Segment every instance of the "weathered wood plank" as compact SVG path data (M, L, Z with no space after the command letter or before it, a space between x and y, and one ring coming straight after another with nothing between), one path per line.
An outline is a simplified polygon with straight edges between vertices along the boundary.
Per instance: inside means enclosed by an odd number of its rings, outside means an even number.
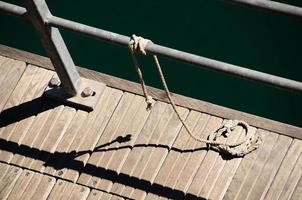
M0 199L7 199L7 198L12 190L17 180L22 172L22 169L14 166L10 166L8 170L6 171L5 175L1 178L0 183Z
M21 145L16 153L13 157L11 161L11 163L19 166L23 166L23 164L26 158L26 155L24 155L28 149L29 148L33 149L34 144L36 139L46 123L47 122L53 122L48 120L49 117L53 115L53 109L47 109L43 111L42 111L38 114L29 130L26 133L23 138L20 142ZM43 105L43 108L47 107L47 103ZM55 118L51 117L50 120L55 120L53 119Z
M278 141L278 135L271 133L270 132L269 136L266 136L266 141L264 146L263 144L263 148L255 161L252 168L250 170L245 178L243 183L240 188L237 188L238 192L236 198L234 199L238 199L247 198L247 194L248 194L252 187L256 182L257 177L260 175L262 169L269 158L275 145Z
M135 179L139 178L142 174L144 169L150 158L152 153L156 147L162 148L166 148L165 147L164 145L160 146L160 139L166 132L167 127L172 119L174 112L171 106L167 106L161 118L152 134L151 138L149 141L147 146L142 148L141 150L143 155L134 168L133 171L131 178L135 178ZM132 190L133 192L133 187L139 187L131 184L133 183L129 182L130 180L125 182L121 182L120 189L121 187L120 191L114 193L125 196L127 196L131 195ZM128 183L129 185L126 184Z
M184 154L189 155L191 151L195 148L190 147L189 143L190 139L190 137L184 127L183 126L176 140L168 154L166 159L165 160L154 181L154 184L157 184L162 186L165 188L170 188L166 183L170 178L174 178L176 170L175 169L179 167L180 159L181 155ZM209 116L204 114L198 113L200 112L191 111L188 117L187 118L186 122L190 129L193 130L193 133L196 134L196 128L198 125L200 121L202 123L200 124L205 124L209 120ZM158 197L161 193L161 191L150 190L145 199L157 199ZM168 192L171 194L166 193L164 193L170 197L174 196L173 195L172 192ZM180 162L184 162L186 161L182 161ZM164 191L163 189L162 192Z
M92 189L87 198L87 200L102 200L103 198L102 199L103 192L98 190Z
M114 112L99 141L96 148L91 156L88 161L88 164L93 166L98 167L98 163L103 157L106 151L112 146L109 145L113 142L118 142L115 137L115 133L117 133L117 129L124 118L134 98L134 95L129 93L124 93ZM79 183L87 185L94 187L96 187L99 179L96 170L92 171L96 174L91 174L91 170L88 169L89 171L84 170L81 175L78 181ZM101 151L97 149L101 149L99 148L104 149Z
M30 199L33 200L46 200L52 189L55 184L56 180L55 178L49 176L43 175L43 176L40 181L38 186L35 190L33 194ZM36 174L37 176L37 173Z
M31 179L34 175L34 172L27 170L23 170L20 176L12 190L8 198L8 200L16 200L21 199L21 197L29 183Z
M49 131L47 135L44 139L40 148L39 149L41 152L37 155L37 159L30 164L29 163L30 168L36 171L38 171L43 172L45 167L45 162L47 162L50 156L50 153L54 153L56 147L65 132L69 125L76 112L74 108L66 107L64 107L62 112L58 118L57 119L54 125L48 130L43 130L45 131Z
M277 139L277 135L274 135L266 131L264 131L260 129L258 129L258 135L259 133L261 137L263 141L263 142L258 150L253 152L250 154L246 155L240 164L224 196L224 199L235 199L239 194L241 190L244 190L244 188L249 188L253 184L254 178L259 172L264 164L265 161L269 155L271 150L272 149L274 144ZM244 193L242 193L242 197L244 197Z
M157 102L152 109L150 115L136 141L134 147L131 151L124 164L120 172L120 174L125 174L131 176L135 167L143 155L143 151L142 150L144 146L147 146L150 140L152 135L156 128L162 116L168 105L165 103L161 102ZM112 181L115 182L110 190L111 190L112 193L119 193L123 188L123 184L120 183L117 175L117 182L116 180Z
M292 139L288 137L280 135L276 144L274 148L271 153L271 155L264 166L261 172L257 178L252 188L250 188L249 193L245 194L248 200L249 199L263 199L266 194L270 186L272 181L275 176L286 153L292 141Z
M280 200L287 199L289 199L292 195L295 189L297 184L298 184L300 177L302 177L302 153L300 153L300 155L295 165L295 166L291 172L291 173L286 183L283 188L282 192L279 197Z
M6 173L9 168L10 165L4 164L5 163L0 163L0 173L1 171L0 176L0 181Z
M289 149L274 179L274 180L270 186L268 191L265 197L265 199L278 199L281 194L282 190L286 184L287 181L290 175L290 174L295 166L300 155L302 151L302 142L301 140L297 140L295 139Z
M25 190L22 195L20 199L25 200L31 200L42 179L43 175L39 173L35 173L32 177L30 181L30 182Z
M22 101L23 95L25 95L26 91L38 68L33 66L28 66L25 71L16 85L15 89L14 89L6 103L3 110L7 110L18 105L23 102ZM17 123L18 125L17 117L14 112L13 114L9 114L9 116L1 114L0 117L2 118L1 121L5 122L6 119L10 119L13 123L8 124L7 126L3 127L0 128L0 135L1 139L6 140L8 140L10 136L16 127Z
M56 149L56 151L50 158L47 164L46 163L47 166L44 172L44 173L52 175L54 175L59 169L64 168L64 161L68 158L68 154L70 154L69 149L74 139L79 131L81 127L84 123L88 115L88 113L84 111L80 110L77 110L77 111L74 118L73 118L71 123L62 138Z
M31 169L32 165L37 158L39 158L39 154L41 153L41 149L44 143L45 139L49 133L50 131L54 126L61 115L63 110L64 110L64 106L62 105L53 109L53 110L50 116L49 116L41 130L32 142L32 144L30 147L33 149L35 149L35 151L24 158L24 162L20 165L23 166L23 167Z
M122 124L121 123L117 133L121 136L126 135L130 133L131 135L131 139L130 141L118 144L117 143L113 144L112 148L117 148L117 151L112 151L106 152L107 157L111 157L109 162L98 165L101 167L105 166L105 169L113 170L117 174L119 174L120 170L128 156L129 153L135 144L139 144L139 140L138 142L137 139L146 121L150 111L146 110L146 105L143 98L140 104L138 104L136 113L131 117L126 117ZM107 191L109 191L113 183L112 181L105 178L101 178L97 186L100 189ZM143 97L137 96L139 99ZM103 158L104 160L108 160L104 157ZM127 124L125 127L123 123Z
M88 116L86 117L84 122L77 132L73 134L75 134L75 136L68 149L68 151L70 155L62 156L61 161L62 161L60 165L59 166L60 170L56 171L54 175L60 177L60 178L64 177L67 172L69 171L68 167L76 166L75 167L75 169L69 169L76 171L72 173L77 173L76 170L81 170L79 169L83 167L84 163L79 160L80 161L75 160L75 156L78 154L83 155L81 154L89 153L88 149L82 149L82 153L80 149L82 143L89 133L90 130L93 125L93 123L97 123L96 120L97 116L99 112L102 108L104 103L109 96L110 91L109 88L104 88L104 90L93 112L88 113Z
M99 111L95 120L91 125L88 133L86 133L87 135L77 150L77 151L81 153L81 155L77 156L74 160L77 162L81 162L83 163L83 167L85 166L91 154L96 147L96 145L103 132L117 105L122 95L122 92L114 89L110 89L110 92L108 96L104 96L100 102L101 109ZM69 169L64 176L64 178L71 180L75 183L79 177L80 173L79 170L71 169ZM87 152L85 153L82 152Z
M173 188L176 190L181 191L185 193L193 180L194 177L202 161L203 162L207 162L206 157L207 151L194 151L185 162L185 164L178 176L175 183L174 184ZM205 138L211 133L215 131L219 128L222 121L222 119L213 117L215 118L210 119L210 121L206 125L205 130L202 125L199 129L205 131L196 132L198 133L200 137ZM192 139L192 144L193 148L206 148L206 144L202 144L193 140ZM227 140L232 142L232 134L231 137ZM220 158L220 157L216 160L215 165ZM211 170L215 169L215 167ZM208 180L209 182L210 184L210 180ZM213 177L210 178L214 178L214 175ZM225 140L220 140L223 141Z
M195 159L200 161L198 162L195 170L197 174L194 178L190 178L187 184L185 180L183 184L181 178L178 179L178 184L182 187L178 187L178 190L186 192L189 188L191 190L189 194L199 196L203 198L207 198L218 176L221 172L225 163L225 161L219 153L211 150L207 151L209 152L205 152L197 157L193 157L193 164ZM231 134L229 138L221 138L220 141L225 142L229 142L233 143L237 140L239 135L243 128L238 128L234 130L235 134ZM216 120L216 122L212 128L211 132L216 131L219 127L222 121L220 118L220 122ZM188 170L184 169L183 171L190 176L193 176L188 172L192 171L192 167L188 162ZM191 193L193 188L198 188L199 192L195 193ZM198 178L202 177L202 179Z
M209 196L209 199L222 199L225 193L228 188L233 177L236 171L242 160L242 158L232 158L231 160L227 161L226 162L220 175L217 175L217 179L213 186ZM250 131L253 133L257 132L256 131L256 128L252 127L250 127ZM242 140L245 133L241 133L241 135L239 141L241 141ZM245 132L244 130L241 132Z
M20 103L21 104L29 103L33 100L40 97L41 96L48 81L51 77L53 73L52 71L46 70L42 68L40 68L34 67L38 69L37 70L29 85L27 89L23 88L25 92ZM14 128L9 135L7 140L15 144L20 144L20 142L32 124L32 123L35 118L35 116L29 116L15 123L13 123L17 126ZM11 146L11 148L8 152L3 150L0 154L0 160L1 160L8 163L10 162L13 156L13 150L14 152L16 146ZM40 108L33 107L29 107L29 109L38 109ZM8 130L4 130L9 132L11 131ZM23 77L24 76L26 72L24 72ZM22 79L22 78L19 82L20 84Z
M164 130L172 116L172 110L170 106L166 104L161 102L157 102L151 112L150 117L146 123L145 127L143 129L141 136L141 141L143 145L137 148L133 148L121 172L121 176L117 177L113 186L111 190L112 193L121 195L122 192L125 186L124 178L123 180L123 175L129 176L129 178L133 177L136 172L143 170L143 163L147 163L149 156L152 151L152 147L158 146L158 141L161 135L164 134ZM126 181L129 182L131 181Z
M299 181L296 186L295 190L290 199L293 200L301 200L302 198L302 176L301 176Z
M71 194L68 199L69 200L84 200L88 197L90 190L88 187L80 186L82 185L73 184L73 186Z
M133 136L135 140L137 133L127 132L127 129L131 123L129 120L133 121L132 120L139 115L139 111L141 111L144 105L144 100L143 98L139 96L135 96L132 101L126 113L124 114L122 119L117 125L113 135L111 134L113 133L108 132L108 128L105 132L108 133L106 134L110 133L112 138L111 139L111 140L120 136L124 137L128 134L131 134L130 140L131 142ZM107 170L109 169L107 165L111 160L114 153L114 150L119 151L117 143L113 143L102 155L99 160L97 164L97 167L101 169ZM102 189L104 188L99 187L99 185L101 181L101 177L100 176L97 180L97 184L95 186L96 188L104 190ZM112 124L116 123L115 119L117 118L111 118L113 119ZM108 126L110 131L112 125ZM126 141L121 144L122 145L127 142L130 142ZM136 121L138 121L138 118L136 118ZM117 115L120 113L116 113ZM108 138L108 136L105 137ZM106 141L109 142L111 141Z
M138 177L142 180L146 180L152 184L167 155L169 150L177 137L182 125L180 121L176 115L173 115L169 123L165 129L164 134L160 137L159 144L165 146L165 148L157 147L159 148L154 148L147 163L146 163L144 168L142 172L140 173ZM146 188L142 189L140 188L136 188L138 189L132 189L130 198L137 199L144 199L146 195ZM182 118L185 119L189 113L187 109L178 107L179 111Z
M12 59L8 59L7 62L2 63L1 67L9 68L9 70L5 77L4 78L1 85L0 86L0 97L1 95L0 104L0 111L2 111L4 107L12 92L15 88L18 83L18 82L26 68L26 63L19 61L14 60ZM8 108L10 107L5 107Z
M6 78L9 71L10 69L11 71L11 68L6 66L6 64L4 64L10 60L11 59L5 58L7 57L0 56L0 87L4 87L5 86L5 82L3 80Z
M69 182L65 181L61 179L59 179L55 184L49 195L47 199L50 200L54 200L61 199L63 197L65 188L68 187Z

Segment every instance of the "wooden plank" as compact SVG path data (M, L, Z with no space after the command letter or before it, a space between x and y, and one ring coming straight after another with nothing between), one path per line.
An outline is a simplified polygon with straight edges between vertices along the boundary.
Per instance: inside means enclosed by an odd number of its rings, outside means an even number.
M68 199L69 200L84 200L88 197L90 190L88 187L80 186L82 185L73 184L73 186L71 194Z
M22 172L22 169L14 166L10 166L6 173L5 174L0 181L0 199L7 199L7 198L12 190L17 180Z
M103 192L95 189L92 189L87 198L87 200L102 200L102 198Z
M176 174L172 174L177 170L174 169L179 167L180 158L182 154L183 153L187 155L188 155L190 151L193 151L193 148L188 147L188 144L190 140L190 136L189 135L184 127L183 126L176 140L168 154L166 159L165 160L154 181L154 184L159 185L163 187L163 189L157 189L157 192L155 189L151 189L147 195L145 199L157 199L158 195L162 194L162 193L169 196L169 197L173 195L173 191L168 192L164 192L164 190L170 187L165 183ZM205 124L209 119L209 116L204 114L198 113L200 112L191 111L188 117L187 118L186 122L190 129L193 130L193 133L196 134L196 129L197 125L201 120L201 124Z
M200 158L197 158L197 160L200 159L200 164L195 175L190 184L190 185L185 184L187 185L182 186L183 190L187 191L188 194L195 196L199 196L199 194L202 189L202 188L206 187L206 180L212 181L215 179L211 179L210 174L215 170L220 170L219 165L216 163L223 163L222 159L218 153L214 151L210 150L207 152L200 152ZM217 118L216 120L211 123L215 123L211 126L211 132L216 131L219 127L222 122L222 119ZM187 173L195 169L188 165L188 169ZM226 139L221 137L221 141L226 141ZM232 140L234 138L228 138L228 140ZM182 180L178 178L179 182ZM210 132L206 133L209 134ZM213 129L216 128L216 130ZM191 170L189 169L192 168ZM185 169L184 172L186 171Z
M159 147L160 141L160 139L165 132L168 125L172 118L174 113L172 108L170 107L172 106L167 106L158 123L155 128L149 141L146 146L141 149L142 155L140 159L138 161L135 166L133 166L132 176L125 179L124 181L122 177L121 178L116 180L116 183L120 183L119 187L118 185L119 190L118 191L114 191L115 194L122 195L128 197L131 193L133 189L133 187L137 187L134 183L142 173L146 164L147 164L154 149L154 148ZM143 183L139 184L143 186ZM133 180L133 184L131 180Z
M295 190L293 194L290 199L293 200L301 200L302 198L302 177L300 177L300 179L296 186Z
M245 193L245 194L248 199L257 199L264 198L272 182L272 181L276 174L285 155L292 141L292 139L288 137L280 135L278 140L274 148L271 153L271 155L264 166L261 172L257 178L252 188L250 188L249 193Z
M21 103L29 103L33 100L40 97L42 94L48 81L51 77L53 73L52 71L47 70L40 68L34 67L38 69L37 70L28 87L26 91L24 87L23 89L25 93L22 98ZM16 144L20 144L20 142L32 124L32 123L35 118L35 116L30 116L23 119L22 118L19 122L13 123L17 125L16 126L13 130L8 139L11 143ZM10 162L13 156L13 152L15 149L16 145L12 145L9 150L10 151L5 151L3 150L0 155L0 160L1 160L8 163ZM28 109L39 109L37 108L32 107ZM25 71L22 77L24 76L26 72ZM20 83L22 79L22 78L19 82Z
M169 123L165 129L165 133L161 136L159 140L159 144L165 146L165 148L157 147L159 148L154 148L150 155L150 157L143 170L137 177L142 180L146 180L152 184L167 155L169 150L177 137L182 125L180 121L176 115L173 115ZM137 199L143 199L146 195L146 189L148 188L138 188L136 189L132 189L132 191L127 194L131 194L130 198ZM188 110L184 108L178 107L179 111L182 118L185 120L188 114ZM124 190L125 193L128 190Z
M109 98L109 92L110 94L109 88L105 87L103 92L97 105L94 111L89 113L85 120L83 124L75 135L75 136L69 148L68 147L68 152L72 153L72 151L74 155L71 160L68 156L63 156L62 159L62 163L60 166L61 170L55 171L54 175L61 178L65 176L65 174L70 170L66 167L63 166L72 166L73 162L76 167L75 171L78 170L83 167L84 164L79 160L79 162L76 162L75 158L76 154L81 153L86 154L84 153L89 152L88 149L82 149L83 152L81 152L80 148L84 138L86 139L87 135L89 135L89 132L95 121L98 114L107 98Z
M34 172L27 170L23 170L20 176L12 190L8 198L8 200L16 200L21 199L21 197L29 183L30 183L31 178L34 176Z
M59 142L69 125L76 112L74 108L66 107L64 107L62 112L54 124L50 129L46 130L43 131L48 131L48 133L41 144L41 146L39 149L40 151L38 155L37 154L37 159L29 164L30 168L31 169L42 172L44 171L45 165L44 165L48 160L50 156L51 153L54 153L55 149Z
M108 200L112 198L112 195L108 193L104 193L102 196L102 199L104 199Z
M152 109L150 115L137 139L136 143L124 163L119 173L120 174L125 174L131 176L135 167L143 155L141 154L143 153L142 149L143 147L148 145L148 143L162 116L168 105L165 103L161 102L157 102ZM114 180L111 182L115 182L112 188L110 189L112 193L116 193L124 186L118 181ZM117 175L116 179L119 179L119 176Z
M60 199L68 199L72 193L73 191L74 184L71 182L66 182L65 184L67 185L65 186L63 191L60 193L62 193L60 197Z
M10 69L11 71L11 68L7 67L6 67L5 63L9 61L11 59L6 58L2 56L0 56L0 87L4 87L5 85L6 84L2 81L6 78L9 71Z
M82 167L85 166L91 154L96 147L96 145L103 132L117 105L122 95L122 92L117 90L108 88L109 95L102 95L99 105L100 109L97 113L95 120L90 124L86 130L86 136L84 140L83 139L76 151L80 154L73 160L78 163L82 163ZM68 169L64 175L63 175L65 179L72 180L70 181L76 182L80 174L79 169Z
M302 151L302 141L300 140L295 139L289 149L289 150L286 155L274 179L274 180L270 186L268 191L265 197L267 199L278 199L281 194L282 190L286 184L287 181Z
M98 163L103 157L108 148L111 148L110 144L113 142L117 142L114 137L117 132L117 129L124 118L124 117L128 110L134 98L134 95L129 93L124 93L114 112L99 141L98 142L97 146L90 158L89 157L88 164L91 166L95 166L96 169L98 164ZM96 170L88 169L84 169L78 181L79 183L90 186L95 187L96 187L99 177L97 174ZM103 151L99 150L103 149Z
M32 177L28 185L25 190L22 194L21 198L19 199L26 200L31 200L33 195L35 192L42 179L43 175L39 173L35 173Z
M130 116L126 115L125 119L120 125L117 131L120 137L121 136L131 133L131 140L123 143L116 143L112 145L112 148L117 148L117 151L107 151L102 160L98 164L98 166L113 171L118 175L121 169L131 150L135 144L140 144L137 140L150 112L150 111L146 110L146 104L143 98L139 96L135 96L134 103L138 99L139 104L133 107L136 111L134 115ZM105 191L109 191L113 183L112 181L105 178L101 178L97 186L97 188L101 189ZM109 162L102 162L108 159L105 157L108 157ZM132 111L132 108L128 109Z
M54 115L54 109L43 109L49 106L45 105L49 103L47 101L43 106L42 111L35 118L32 125L20 142L22 144L21 145L15 154L11 161L11 163L19 166L23 166L23 164L26 159L27 154L26 152L30 150L28 149L33 149L34 144L40 133L47 121L49 123L53 121L55 117L51 116ZM50 117L50 120L47 119Z
M250 114L238 111L195 99L176 94L173 94L175 102L179 105L187 108L206 113L216 116L224 118L233 119L240 119L245 121L252 126L276 132L285 135L297 138L302 139L302 131L301 127L297 127L287 124L282 123ZM139 84L129 81L98 72L93 71L86 68L78 67L80 75L86 78L95 80L100 81L111 87L119 89L125 91L133 93L142 95L141 88ZM53 70L54 69L49 59L45 57L34 54L13 48L4 45L0 45L0 55L12 58L39 66L44 68ZM149 92L155 99L167 102L168 100L166 96L164 91L151 87L147 87Z
M47 199L49 200L53 199L55 200L59 199L74 200L82 200L86 199L90 191L89 188L66 181L59 179L51 191Z
M300 177L302 177L302 153L300 153L300 155L295 165L295 166L291 172L291 173L286 183L283 188L282 192L279 197L280 200L285 199L289 199L292 195L295 189L297 184L298 184Z
M88 195L87 200L101 200L105 199L107 200L111 199L118 200L124 200L124 198L119 196L117 196L113 194L106 193L102 191L93 189L89 194L89 197Z
M226 162L224 166L222 171L221 171L220 175L217 175L216 182L214 183L209 196L209 199L222 199L230 184L230 183L232 180L236 171L242 160L242 158L232 158L231 160L227 161ZM250 127L250 131L253 133L255 133L257 129L253 127ZM243 130L240 137L239 141L241 141L242 140L245 133L244 134L245 131Z
M168 124L173 115L173 111L170 106L166 104L162 104L161 102L157 102L154 108L154 114L153 112L153 108L151 114L156 116L157 114L156 108L165 110L159 112L158 116L151 119L146 124L146 129L143 131L147 133L141 135L146 137L144 143L146 144L141 147L135 148L132 151L132 155L128 160L122 172L121 171L121 176L118 176L111 190L112 193L119 195L121 195L127 183L131 185L131 178L139 175L136 173L139 171L143 171L144 166L148 161L150 155L152 151L152 149L158 146L160 137L164 134L165 128ZM127 176L129 180L123 178L123 174ZM149 125L151 126L148 132L147 130ZM140 156L135 156L140 152ZM152 124L153 119L156 121ZM127 188L131 190L131 186ZM165 108L159 108L163 106ZM126 196L130 194L128 192ZM142 139L142 143L143 141L145 139Z
M218 176L221 172L226 161L222 157L219 153L211 150L207 152L201 152L195 155L190 159L186 165L187 169L182 169L185 174L184 178L184 182L181 177L178 178L177 185L174 187L178 189L176 190L183 191L185 194L189 187L196 187L196 184L199 184L199 195L197 192L196 196L200 196L203 198L207 198ZM237 140L242 129L241 127L234 130L234 134L232 134L227 138L221 138L220 141L225 142L229 142L233 143ZM207 135L215 131L220 127L222 120L216 119L216 122L212 125L211 130L207 132ZM204 175L202 179L196 179L196 177L193 179L192 175L197 174L203 173ZM202 136L206 138L206 135ZM195 169L194 167L195 164Z
M51 191L51 190L55 184L56 180L55 178L49 176L43 175L43 176L38 186L35 191L31 197L31 200L46 200Z
M25 71L16 85L15 89L14 90L7 101L7 102L4 107L4 110L9 110L9 109L18 105L23 102L22 101L23 95L25 95L26 91L38 68L37 68L33 66L28 66ZM7 115L1 113L1 122L2 120L5 124L5 120L10 120L13 122L5 126L0 128L0 135L1 139L6 140L8 140L10 136L16 127L18 123L17 117L15 113L11 113Z
M5 163L0 163L0 173L1 171L0 176L0 182L1 180L6 173L9 168L10 165L4 164Z
M9 61L2 63L2 67L5 67L10 69L6 76L3 80L1 85L0 86L0 97L1 95L0 104L0 111L2 111L4 107L12 92L16 86L26 67L26 63L23 62L10 59L7 60ZM5 107L8 108L10 107Z
M38 134L32 142L31 149L33 149L36 151L31 152L31 150L28 151L30 151L28 156L25 157L23 163L19 163L21 164L20 166L31 169L32 165L37 158L39 158L39 154L41 153L42 144L43 146L45 139L49 133L49 132L56 123L56 122L61 115L63 110L64 110L64 106L62 105L55 108L54 108L43 127L40 130Z
M58 179L58 180L55 184L49 195L47 199L50 200L54 200L61 199L63 197L64 193L63 193L65 189L68 185L70 182L65 181L61 179Z
M47 164L47 166L44 172L44 173L48 174L53 175L57 172L57 170L64 168L63 162L67 159L68 159L69 149L74 139L79 131L81 127L84 123L88 115L88 113L84 111L80 110L77 110L77 111L74 118L73 118L71 123L57 147L55 152L50 158Z
M136 122L140 121L137 117L142 110L145 105L144 104L144 100L142 97L138 96L134 96L134 97L126 112L121 114L124 117L121 119L116 117L112 117L112 121L108 126L108 130L107 127L103 134L104 137L109 140L105 141L104 139L102 143L109 142L115 138L120 137L120 136L124 137L128 134L131 134L130 141L126 141L121 144L122 145L127 144L127 142L131 142L131 140L136 138L137 131L133 133L132 132L128 132L127 129L131 125L131 121L136 118ZM113 157L115 148L118 152L119 151L118 147L119 147L117 142L110 145L109 149L101 154L100 158L97 163L96 166L101 169L107 170L109 169L107 165L111 160ZM102 188L99 185L101 181L101 177L99 176L95 185L95 187L99 189L105 190L107 190ZM112 125L117 123L118 121L118 125L115 128L114 132L108 131L111 130ZM115 114L119 115L119 112Z
M187 161L184 162L183 167L178 176L175 174L177 178L175 183L174 184L173 188L178 191L181 191L185 193L188 189L189 186L193 180L194 176L196 173L202 161L203 162L207 162L207 157L205 157L207 153L207 151L196 151L189 155ZM202 134L198 136L205 138L211 133L215 131L220 127L222 120L222 119L213 117L206 126L204 131L197 132L197 133ZM192 147L195 148L206 148L206 144L200 144L200 143L193 140L192 141ZM204 126L202 126L196 130L203 130ZM232 137L234 135L231 135L231 137L227 140L232 141ZM215 163L221 158L219 156ZM210 152L215 152L210 150ZM215 167L211 170L215 169ZM210 180L208 180L209 182L210 184ZM225 140L220 140L223 141Z
M258 128L258 133L261 137L263 141L261 145L258 150L246 155L240 164L224 196L224 199L235 199L239 194L241 190L245 190L249 188L253 183L254 180L253 177L257 176L263 165L269 155L272 148L277 139L277 135L269 133L269 132L259 129ZM244 193L242 193L242 197L244 197ZM198 177L201 178L203 177Z

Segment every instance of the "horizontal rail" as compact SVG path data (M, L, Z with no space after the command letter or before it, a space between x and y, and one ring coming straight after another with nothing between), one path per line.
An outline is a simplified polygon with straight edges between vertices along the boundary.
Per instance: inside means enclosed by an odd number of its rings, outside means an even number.
M166 47L152 43L148 43L145 49L148 54L152 54L159 55L186 63L191 64L197 66L201 68L212 70L240 77L246 79L251 80L280 88L300 92L302 92L302 83L300 82L284 78L253 70L230 64L200 56L189 53ZM129 37L108 31L93 27L54 16L49 16L46 22L48 25L56 27L83 34L91 37L100 39L106 42L122 46L127 47L130 39ZM20 17L24 16L26 14L24 8L6 3L0 1L0 10L1 10Z
M240 4L249 6L266 10L268 10L279 13L293 16L297 17L302 18L302 8L299 7L273 1L267 0L227 0L229 1Z

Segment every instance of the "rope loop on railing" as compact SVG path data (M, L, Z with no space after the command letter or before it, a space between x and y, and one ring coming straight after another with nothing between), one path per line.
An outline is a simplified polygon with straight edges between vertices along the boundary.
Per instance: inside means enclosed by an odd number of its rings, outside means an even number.
M237 120L225 120L222 125L217 131L210 134L207 139L199 138L193 134L189 127L178 111L176 106L173 100L169 90L157 56L153 54L153 58L162 83L167 96L170 103L175 113L190 136L195 140L202 143L206 143L208 147L220 152L229 154L230 155L238 157L241 157L257 149L261 143L261 138L257 132L251 132L249 126L246 122ZM140 53L144 55L147 55L145 48L148 43L153 41L134 35L131 36L128 46L131 54L132 60L134 65L140 81L147 106L147 110L151 109L155 101L153 99L148 93L138 61L136 57L136 53ZM217 138L224 137L228 137L233 131L237 126L242 126L246 131L243 141L231 143L223 142L219 142Z

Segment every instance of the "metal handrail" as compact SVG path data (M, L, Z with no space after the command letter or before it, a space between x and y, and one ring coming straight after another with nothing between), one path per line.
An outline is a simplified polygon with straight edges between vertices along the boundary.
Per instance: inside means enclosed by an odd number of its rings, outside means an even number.
M234 65L200 56L185 52L159 45L152 43L148 43L145 50L148 54L152 54L159 55L193 65L198 67L221 72L262 83L284 89L300 92L302 92L302 83L300 82L284 78L253 70ZM45 26L60 28L79 33L111 43L126 47L128 46L130 38L126 36L90 26L65 19L48 14L44 20ZM232 0L230 1L244 2L248 5L254 3L253 6L262 5L262 9L263 8L301 17L302 17L302 8L274 2L265 0L261 0L262 4L261 4L259 0ZM0 11L3 11L9 14L28 19L30 16L25 8L0 1ZM273 5L279 5L278 9ZM29 0L32 1L39 1L37 0Z

